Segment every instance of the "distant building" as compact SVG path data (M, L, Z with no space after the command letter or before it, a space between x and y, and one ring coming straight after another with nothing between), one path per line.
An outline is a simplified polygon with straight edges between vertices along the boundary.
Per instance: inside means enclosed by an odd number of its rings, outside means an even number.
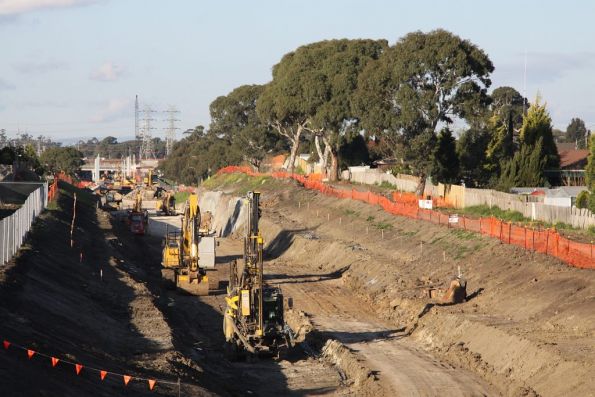
M583 149L576 149L575 144L561 143L557 145L560 158L560 167L559 176L564 186L581 186L585 185L585 173L584 171L586 166L589 153L589 150Z
M581 191L587 190L586 186L566 186L553 189L549 189L545 191L544 204L548 205L564 207L570 207L575 206L576 198Z

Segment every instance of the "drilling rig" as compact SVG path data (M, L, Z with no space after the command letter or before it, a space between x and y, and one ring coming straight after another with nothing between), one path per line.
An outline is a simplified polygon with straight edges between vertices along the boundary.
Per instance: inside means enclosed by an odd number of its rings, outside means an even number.
M226 356L231 359L235 359L242 354L281 356L288 349L291 339L291 330L286 325L284 319L283 296L281 289L277 287L268 285L263 281L263 250L264 242L259 229L260 210L259 206L260 192L248 192L247 198L248 210L247 234L244 238L243 268L239 267L237 261L230 262L230 279L226 299L227 307L224 317L223 328L226 340L225 347Z
M166 230L162 260L162 275L164 279L173 282L179 288L193 295L208 295L210 289L215 289L217 283L214 279L209 282L207 269L215 269L215 238L208 228L201 228L201 215L197 195L192 192L185 204L180 232Z

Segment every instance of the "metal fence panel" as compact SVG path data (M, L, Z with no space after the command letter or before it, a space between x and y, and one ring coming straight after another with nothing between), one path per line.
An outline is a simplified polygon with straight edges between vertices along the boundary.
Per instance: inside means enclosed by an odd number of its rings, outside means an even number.
M14 255L22 245L36 217L40 215L47 205L47 199L48 185L46 182L30 193L25 201L19 209L9 216L0 220L0 264L5 265Z

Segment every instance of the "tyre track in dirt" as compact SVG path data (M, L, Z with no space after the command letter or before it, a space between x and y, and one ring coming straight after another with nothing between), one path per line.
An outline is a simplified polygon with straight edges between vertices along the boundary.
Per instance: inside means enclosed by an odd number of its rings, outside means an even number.
M282 287L285 294L293 299L295 308L309 314L317 332L325 337L338 340L354 351L374 373L379 380L386 395L403 396L434 396L438 395L459 396L471 396L496 395L496 391L475 375L442 363L403 340L406 332L380 320L356 297L347 292L340 279L340 273L333 275L310 275L299 272L289 264L282 261L267 266L268 280Z

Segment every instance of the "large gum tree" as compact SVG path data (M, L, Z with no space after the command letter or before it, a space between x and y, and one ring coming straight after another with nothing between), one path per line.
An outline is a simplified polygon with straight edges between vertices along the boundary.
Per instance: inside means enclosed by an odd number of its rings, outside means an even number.
M474 44L447 31L439 29L428 33L416 32L408 34L384 52L378 60L371 63L361 75L354 101L356 112L368 132L379 135L391 146L393 156L403 161L412 173L421 178L416 193L423 194L426 177L430 171L437 130L443 125L451 124L455 118L467 118L476 117L489 101L487 89L491 84L489 76L494 69L493 65L486 53Z
M291 147L289 163L290 172L293 172L293 167L301 141L307 133L313 135L321 164L323 169L330 168L329 179L336 180L338 173L338 157L344 131L356 121L351 101L357 85L359 73L363 70L369 61L378 58L387 45L386 41L341 39L323 41L303 46L288 54L273 68L273 79L265 88L258 101L257 110L262 119L267 121L278 133L289 141ZM330 156L330 167L327 167L327 160Z

